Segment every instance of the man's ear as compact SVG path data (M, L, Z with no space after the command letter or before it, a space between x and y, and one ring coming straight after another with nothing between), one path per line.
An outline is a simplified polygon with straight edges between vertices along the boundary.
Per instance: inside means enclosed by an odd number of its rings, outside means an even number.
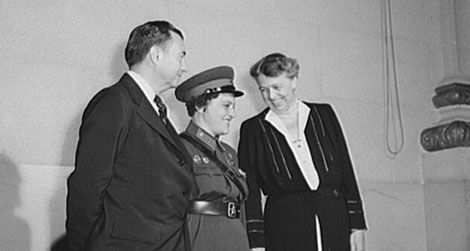
M149 53L148 55L150 60L153 65L158 66L160 65L160 63L162 56L162 49L158 46L155 45L150 48Z

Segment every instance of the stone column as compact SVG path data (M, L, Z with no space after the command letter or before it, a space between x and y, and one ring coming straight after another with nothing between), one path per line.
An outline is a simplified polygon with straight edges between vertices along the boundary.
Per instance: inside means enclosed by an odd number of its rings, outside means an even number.
M427 250L468 250L470 244L468 240L470 236L470 216L467 210L470 206L466 199L470 190L468 179L470 178L470 0L445 0L438 2L441 6L441 40L443 60L444 75L435 92L432 102L440 119L434 124L423 130L421 134L421 144L424 150L423 157L423 176Z

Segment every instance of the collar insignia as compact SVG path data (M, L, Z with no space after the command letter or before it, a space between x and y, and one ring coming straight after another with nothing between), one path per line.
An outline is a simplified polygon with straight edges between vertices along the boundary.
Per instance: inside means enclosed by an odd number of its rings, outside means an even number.
M201 157L198 155L194 155L193 160L195 164L200 164L201 162Z

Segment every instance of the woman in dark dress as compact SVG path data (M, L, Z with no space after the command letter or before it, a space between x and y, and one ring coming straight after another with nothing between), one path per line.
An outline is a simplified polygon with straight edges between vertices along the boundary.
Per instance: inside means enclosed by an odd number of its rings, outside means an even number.
M364 250L366 224L360 195L342 129L334 111L330 105L304 102L298 99L295 92L297 86L299 66L296 60L279 53L273 53L263 58L253 65L250 74L256 81L264 101L268 107L259 114L243 122L240 133L239 152L240 167L246 171L250 194L246 203L247 232L252 250L320 250ZM261 191L267 198L263 211Z

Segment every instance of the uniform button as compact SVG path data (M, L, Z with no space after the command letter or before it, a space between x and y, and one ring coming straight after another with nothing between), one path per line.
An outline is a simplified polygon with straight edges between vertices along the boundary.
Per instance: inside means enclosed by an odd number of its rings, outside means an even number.
M180 166L184 165L185 163L185 161L183 160L179 160L178 163Z

